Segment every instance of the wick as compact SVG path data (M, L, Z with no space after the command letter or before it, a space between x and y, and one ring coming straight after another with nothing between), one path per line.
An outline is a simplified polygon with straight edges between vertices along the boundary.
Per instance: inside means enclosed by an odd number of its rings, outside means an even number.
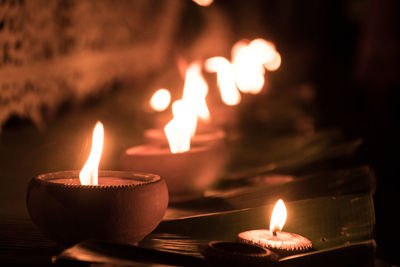
M275 230L273 230L272 233L273 236L277 236L277 231Z

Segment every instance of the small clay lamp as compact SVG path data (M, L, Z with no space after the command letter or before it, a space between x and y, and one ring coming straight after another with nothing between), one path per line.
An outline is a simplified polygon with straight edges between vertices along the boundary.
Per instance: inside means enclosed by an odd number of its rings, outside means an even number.
M165 182L159 175L134 172L106 171L98 171L98 166L102 149L103 129L101 124L97 124L93 136L92 150L88 160L81 172L77 171L66 171L43 174L36 176L30 181L27 193L27 209L33 221L45 235L63 245L70 245L86 239L90 239L133 244L138 242L155 229L162 219L168 205L168 190Z
M139 171L157 173L166 180L170 197L170 202L180 202L200 197L205 190L210 187L217 177L224 162L224 157L216 147L209 145L194 146L185 152L179 153L171 153L170 148L165 146L142 145L129 148L126 150L121 159L121 166L122 170Z
M233 242L219 241L212 241L205 245L198 246L201 253L205 258L208 264L212 266L267 266L272 262L276 262L278 258L276 254L270 250L265 248L250 244L246 243Z
M274 208L271 218L270 226L270 230L263 229L253 230L243 232L238 235L238 240L241 242L257 245L271 250L277 253L281 257L287 256L295 254L302 253L308 251L312 249L312 245L311 241L304 237L300 235L281 231L285 223L287 215L286 208L282 200L278 200Z
M208 92L208 86L201 74L201 66L199 62L194 62L187 68L183 95L181 99L175 101L172 106L173 118L164 128L164 133L157 131L151 131L146 135L151 139L145 144L129 148L124 152L121 158L121 166L123 170L130 170L150 172L158 174L165 179L168 187L171 202L177 202L187 200L201 196L204 191L211 186L216 179L226 159L226 153L220 146L216 145L224 136L220 137L221 133L214 133L207 138L195 143L191 143L191 139L196 139L195 134L199 118L204 119L209 119L209 111L205 100Z
M212 128L208 127L200 131L198 130L191 140L191 144L195 146L204 144L221 146L221 148L224 147L225 143L226 136L225 132L221 129ZM153 128L145 130L143 135L145 144L156 144L162 146L168 146L168 141L164 132L160 129Z

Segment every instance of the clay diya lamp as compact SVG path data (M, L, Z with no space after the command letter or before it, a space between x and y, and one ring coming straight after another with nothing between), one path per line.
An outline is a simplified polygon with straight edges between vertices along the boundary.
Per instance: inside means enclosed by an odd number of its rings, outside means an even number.
M225 132L221 129L211 128L213 127L208 127L196 132L196 134L192 137L191 142L192 145L199 145L206 144L219 146L223 147L225 146L226 136ZM155 144L163 146L168 146L168 141L165 134L162 129L151 128L153 129L148 129L144 131L143 137L144 143L149 144Z
M61 244L70 245L86 239L102 240L112 242L133 244L138 242L155 229L162 219L168 205L168 191L165 181L157 175L133 172L107 171L100 171L98 185L81 185L79 178L79 171L64 171L38 175L30 181L27 194L27 209L33 221L45 235Z
M281 231L284 225L286 220L287 214L286 208L282 200L278 200L278 201L274 208L271 218L270 226L270 230L264 229L252 230L243 232L238 235L238 240L241 242L255 245L272 250L276 253L281 257L287 256L295 254L302 253L308 251L312 249L312 245L311 241L304 237L300 235Z
M121 168L124 170L149 172L156 173L165 179L168 187L170 202L180 202L199 197L215 182L225 161L225 155L216 146L204 144L192 146L188 151L181 153L171 153L169 146L146 144L129 148L125 151L121 158Z
M165 182L159 175L134 172L106 171L98 171L98 168L102 150L104 131L101 123L97 123L93 135L92 149L87 162L81 171L66 171L43 174L34 177L29 184L27 194L27 209L33 221L44 234L63 245L69 245L88 239L134 244L141 240L154 229L161 221L168 205L168 190Z

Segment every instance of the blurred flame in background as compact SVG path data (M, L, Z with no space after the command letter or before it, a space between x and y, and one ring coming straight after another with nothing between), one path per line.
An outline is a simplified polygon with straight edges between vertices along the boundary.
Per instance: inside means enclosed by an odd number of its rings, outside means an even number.
M279 53L276 50L273 44L263 39L257 38L250 42L242 40L234 44L232 48L232 62L234 73L235 82L239 90L244 93L257 94L261 91L265 83L265 67L269 70L275 70L279 68L281 62Z
M272 71L276 70L280 67L281 61L280 55L276 50L275 45L261 38L258 38L251 41L241 40L234 44L231 51L232 57L232 63L223 57L212 57L206 60L204 64L205 70L217 74L217 81L222 100L226 105L233 106L239 104L241 100L241 95L239 90L244 93L257 94L263 89L265 82L265 69ZM206 97L208 93L208 87L207 83L202 75L202 65L199 61L195 61L186 68L183 95L181 99L175 101L172 106L173 118L164 128L165 133L172 153L181 153L190 150L190 139L195 135L197 124L197 120L201 119L206 121L210 121L210 113L206 101ZM159 89L153 96L150 102L154 110L161 111L168 107L170 100L170 94ZM178 68L183 69L184 64L178 60Z
M225 104L231 106L239 104L241 100L241 96L240 93L236 87L234 78L234 74L232 66L230 62L226 58L222 57L213 57L206 60L205 65L205 69L209 72L217 72L217 81L219 88L222 100Z
M205 99L208 93L208 86L201 73L201 66L199 62L194 62L187 68L186 73L183 95L181 99L175 101L172 106L173 114L173 118L164 128L165 133L172 153L181 153L190 150L190 139L194 136L197 125L197 121L199 118L208 121L210 118L210 114Z
M170 92L166 89L163 88L156 91L151 98L150 102L150 106L156 111L160 111L159 112L163 111L168 108L169 105L171 100L171 96Z
M201 6L208 6L212 4L213 2L213 0L193 0L193 2L195 2L197 4Z

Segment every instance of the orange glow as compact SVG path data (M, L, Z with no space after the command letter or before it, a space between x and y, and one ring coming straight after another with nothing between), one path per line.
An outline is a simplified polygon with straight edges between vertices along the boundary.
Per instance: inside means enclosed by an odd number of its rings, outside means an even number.
M257 59L259 64L265 64L273 60L275 55L275 47L272 43L260 38L256 38L258 39L255 39L249 43L249 48L254 57L256 57L255 62Z
M258 94L263 88L265 81L265 68L270 71L274 71L278 69L281 63L281 59L280 55L276 50L275 45L261 38L257 38L250 42L248 41L242 40L236 43L232 48L232 62L236 84L240 91L245 93Z
M182 100L196 113L198 117L204 120L209 120L210 116L209 110L207 106L206 99L208 92L208 86L204 78L201 73L201 64L198 62L194 62L187 68L184 87Z
M81 185L98 185L98 169L101 156L103 147L104 135L104 128L102 122L97 122L93 132L91 152L86 163L82 169L79 175Z
M240 91L244 93L248 93L255 94L259 93L262 89L265 81L264 76L265 72L264 68L262 64L260 64L260 60L257 54L254 50L249 47L248 42L243 41L239 41L233 46L232 51L232 62L234 73L235 80L236 84Z
M280 52L275 51L275 54L272 60L269 62L264 63L264 66L267 70L272 71L276 71L274 70L280 69L279 68L281 64L281 57L279 53Z
M171 100L171 96L170 92L166 89L160 89L156 91L151 98L150 102L150 106L155 110L160 112L165 110L169 105Z
M212 4L213 2L213 0L193 0L193 2L195 2L197 4L201 6L208 6Z
M287 211L284 202L280 199L279 199L276 204L273 210L270 222L270 228L271 233L276 233L276 231L281 231L286 221L287 217Z
M205 63L205 69L209 72L217 72L217 80L222 100L225 104L230 106L239 104L241 100L241 96L240 93L236 87L234 79L233 68L230 62L226 58L222 57L213 57L208 59Z
M208 93L208 86L201 73L201 67L199 62L192 63L187 69L186 74L184 88L182 99L175 101L172 106L173 118L164 128L165 133L172 153L181 153L190 150L190 140L196 131L197 123L197 119L201 118L205 120L209 120L210 116L206 101L206 97Z

